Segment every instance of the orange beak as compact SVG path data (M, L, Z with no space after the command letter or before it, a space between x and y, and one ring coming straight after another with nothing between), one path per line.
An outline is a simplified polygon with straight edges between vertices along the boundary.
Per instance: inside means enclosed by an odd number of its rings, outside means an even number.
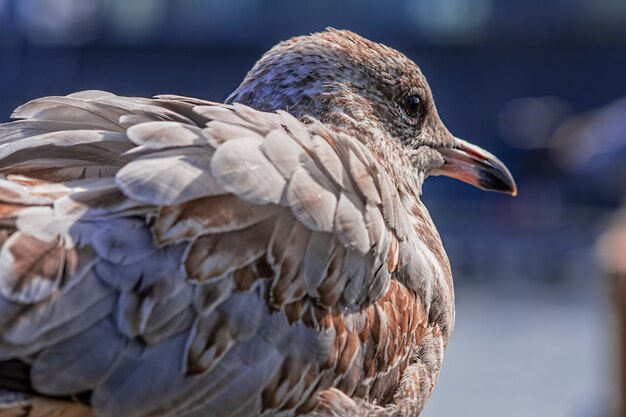
M458 138L454 138L454 145L451 147L440 147L436 148L442 155L445 161L444 165L439 168L432 171L430 175L442 175L457 179L485 190L502 192L515 196L517 192L516 184L511 174L508 169L500 160L490 153L479 147Z

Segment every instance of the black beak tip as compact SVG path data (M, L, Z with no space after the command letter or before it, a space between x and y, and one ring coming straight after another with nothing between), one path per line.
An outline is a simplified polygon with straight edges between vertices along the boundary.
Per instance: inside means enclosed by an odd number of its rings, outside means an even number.
M517 195L517 188L513 177L508 170L503 165L495 169L484 170L480 172L480 178L478 182L480 187L485 190L500 192L515 196Z

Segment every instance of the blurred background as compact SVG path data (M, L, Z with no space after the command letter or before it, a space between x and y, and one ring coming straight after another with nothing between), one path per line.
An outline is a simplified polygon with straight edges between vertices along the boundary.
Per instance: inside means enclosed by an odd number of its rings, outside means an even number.
M234 88L259 56L279 40L331 27L350 29L401 50L418 63L429 80L442 118L452 132L492 151L507 163L518 182L518 198L484 193L452 180L434 178L427 181L424 198L441 232L453 266L457 288L457 325L439 382L423 416L594 417L614 415L623 394L619 392L617 328L611 303L615 286L603 275L593 245L623 198L626 184L626 1L622 0L537 0L515 1L475 0L298 1L270 0L0 0L0 121L6 121L15 106L41 95L63 95L81 89L106 89L121 95L183 94L221 101Z

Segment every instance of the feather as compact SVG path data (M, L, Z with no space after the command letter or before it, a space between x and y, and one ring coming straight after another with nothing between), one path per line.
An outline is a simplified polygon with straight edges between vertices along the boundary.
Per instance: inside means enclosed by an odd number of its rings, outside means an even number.
M362 255L368 252L370 248L370 242L367 230L363 216L364 214L364 205L356 195L351 193L343 192L339 197L335 217L335 226L339 239L346 247L357 251Z
M352 181L356 184L356 187L366 201L375 204L381 204L381 199L374 181L374 176L370 169L358 158L352 149L347 150L347 156L348 168L350 172Z
M119 165L111 165L110 161L103 163L94 162L77 159L54 158L50 159L44 158L38 158L14 164L9 167L0 169L0 173L10 172L16 175L23 175L32 178L39 178L51 181L56 181L60 182L78 180L88 178L98 178L113 177L119 169Z
M180 353L184 351L186 334L181 333L156 345L143 347L137 344L131 345L119 356L117 366L110 370L105 380L94 389L91 398L91 404L96 414L105 417L145 415L167 404L171 404L176 398L183 394L198 381L186 379L181 371L182 367Z
M306 226L314 231L324 231L328 232L332 230L334 217L337 204L337 198L334 192L334 188L330 183L314 166L308 166L308 170L303 167L296 170L293 174L287 187L286 196L287 203L292 211L293 215Z
M31 193L29 188L16 182L0 178L0 202L5 203L10 203L20 205L51 205L54 201L53 199L43 195L35 195Z
M306 288L306 284L299 280L299 274L302 268L304 250L307 246L311 235L310 231L300 223L292 218L287 218L283 216L278 223L272 234L268 251L274 273L274 277L270 289L270 302L276 306L281 306L297 300L305 295Z
M185 348L186 355L184 371L187 376L192 376L210 373L228 352L236 342L235 337L229 325L229 317L216 311L214 314L204 317L199 317L194 324Z
M346 280L346 285L342 293L342 297L345 306L350 306L359 305L358 301L364 291L367 277L366 258L360 253L353 250L348 250L343 262L341 274Z
M263 315L268 313L265 302L262 286L255 286L252 290L245 292L236 292L225 302L221 304L218 308L228 319L229 326L232 333L238 341L248 340L255 336L261 323Z
M243 138L226 142L217 149L211 162L210 171L216 182L227 191L232 193L247 201L257 204L279 203L286 184L285 180L259 149L254 139Z
M331 180L337 188L351 190L352 186L348 178L348 174L343 163L337 154L335 149L331 146L327 140L320 136L316 135L312 138L314 152L311 154L318 166Z
M201 129L195 126L178 122L164 121L153 121L155 122L140 123L130 127L126 133L129 140L137 145L142 145L151 149L160 149L172 147L199 146L207 144L207 139L203 134Z
M220 305L216 314L200 318L196 323L188 341L187 360L187 374L208 373L219 361L237 342L249 340L255 336L261 323L263 315L267 314L261 288L257 287L253 291L242 293L235 293Z
M95 129L101 129L116 132L121 132L125 129L118 122L120 117L129 112L124 109L99 102L89 101L85 101L81 99L64 97L43 97L31 101L17 108L10 117L14 118L36 120L51 120L69 122L87 123Z
M126 345L127 340L118 333L110 320L105 319L90 327L84 331L66 339L50 347L37 356L32 365L30 376L34 388L48 395L70 395L74 393L88 391L96 387L105 377L108 371L114 367L117 359Z
M196 237L202 234L227 232L244 229L268 218L277 213L277 207L272 205L257 206L243 201L233 194L227 194L218 196L201 198L178 205L164 207L156 218L153 227L153 232L158 243L162 245L189 239Z
M4 143L0 145L0 167L5 167L32 159L37 158L52 159L56 157L67 159L72 156L77 159L84 159L90 162L101 162L107 159L112 163L117 159L118 155L132 147L123 133L119 133L100 130L73 130L71 131L51 132L36 136L31 136L21 140Z
M211 101L193 97L182 96L178 95L170 94L161 94L155 96L155 99L164 104L171 104L173 105L178 104L191 106L210 105L220 105L222 104Z
M151 121L169 121L194 125L194 121L185 115L172 110L164 106L159 102L153 99L137 97L109 96L98 100L100 103L117 108L127 113L119 118L120 124L123 117L129 115L139 116L142 120ZM125 129L131 125L124 125Z
M194 107L192 111L212 121L217 121L233 125L239 125L254 132L259 133L263 133L262 127L256 126L247 122L232 108L228 108L215 104L210 105L202 105Z
M348 279L347 275L343 275L343 271L342 266L345 261L346 249L341 245L337 245L325 269L324 279L317 289L320 304L329 307L335 307L340 300Z
M192 285L179 285L167 298L156 303L151 313L145 323L145 327L141 333L142 338L151 344L157 343L165 338L170 337L176 333L191 327L192 322L195 317L191 308L193 301L193 292Z
M170 205L183 203L195 199L210 196L224 194L224 190L211 173L211 153L199 148L185 148L183 149L167 150L141 157L124 166L116 175L116 182L121 191L130 198L144 203L156 205Z
M77 218L79 215L81 222L98 219L143 213L154 211L154 208L149 208L139 202L128 199L117 187L113 178L103 178L100 182L92 181L86 189L76 189L71 193L67 195L61 196L54 201L54 210L58 217L62 217Z
M276 370L283 358L278 352L275 352L264 361L253 367L244 367L238 370L236 374L223 379L219 385L202 396L198 397L196 403L188 404L186 408L192 417L202 417L208 409L220 416L229 417L237 416L246 411L256 414L261 408L261 394L262 388Z
M278 110L277 113L280 117L280 122L284 129L288 131L291 137L295 139L298 144L309 151L311 150L313 144L312 141L312 136L304 124L297 119L292 115L282 110Z
M195 286L194 291L193 305L195 313L202 317L208 317L226 300L230 297L235 288L234 281L231 276L227 276L220 279L218 279L200 283L200 285Z
M8 123L0 124L0 145L26 140L32 137L42 136L49 133L64 131L69 135L73 130L97 130L87 122L75 121L75 122L52 120L17 120Z
M220 121L211 121L203 131L204 136L209 139L209 143L216 147L230 140L242 138L251 138L257 140L262 140L262 136L258 132L237 124L227 123Z
M199 127L206 126L209 121L209 119L194 111L194 108L199 105L210 105L215 103L199 99L172 95L158 95L152 102L162 108L167 109L176 114L183 116Z
M39 335L39 337L20 343L12 343L16 340L22 340L24 334L18 333L12 333L7 336L7 342L0 343L0 359L5 359L19 357L26 358L39 352L89 328L97 322L110 315L115 306L115 298L110 296L98 299L94 304L86 305L81 305L79 310L74 313L78 316L73 316L68 320L57 324L53 327L47 323L43 326L41 326L37 330L45 328L46 332ZM20 330L16 325L15 329ZM24 323L25 327L29 325Z
M275 221L271 218L239 231L228 233L202 236L193 243L185 260L185 267L189 279L200 282L220 277L224 275L251 263L261 257L266 251L266 247Z
M78 262L74 248L67 251L59 238L47 242L17 231L8 239L0 251L0 292L2 296L14 301L27 304L39 301L48 297L65 281L70 278L77 268Z
M261 151L286 180L292 177L293 172L301 166L301 161L305 160L309 157L300 146L289 137L283 130L275 129L270 132L260 146Z
M32 206L22 210L16 218L16 226L20 232L35 240L42 242L50 243L54 241L65 249L72 249L74 246L73 241L67 233L75 223L77 219L76 217L65 217L57 216L51 207L45 206ZM34 241L30 242L37 245ZM62 251L57 254L61 255Z
M100 258L111 262L115 264L129 264L143 260L157 251L157 249L152 242L152 237L148 229L144 224L131 218L132 219L118 219L114 221L107 222L106 225L102 225L98 233L91 239L91 245Z
M319 285L325 277L329 263L336 248L336 239L331 233L313 233L307 245L304 255L302 277L305 282L308 295L315 298L319 297L318 290Z
M281 127L281 119L278 114L258 111L248 106L239 103L235 103L231 106L234 112L240 119L242 123L252 127L254 129L259 129L263 132L267 132Z
M110 92L99 90L85 90L78 92L72 93L66 96L68 98L74 98L84 100L90 100L95 101L104 99L109 98L114 98L118 97L118 96Z
M146 330L141 336L141 338L147 345L156 345L162 343L166 340L171 338L181 333L188 332L192 326L196 316L191 308L186 308L175 313L167 320L162 322L161 326L152 326L148 323Z

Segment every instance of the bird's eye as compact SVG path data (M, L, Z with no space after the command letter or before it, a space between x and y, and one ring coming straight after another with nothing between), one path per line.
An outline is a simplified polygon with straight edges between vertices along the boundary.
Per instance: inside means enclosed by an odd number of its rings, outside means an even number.
M403 105L405 112L411 117L417 117L421 114L422 106L422 102L419 96L413 95L406 98Z

